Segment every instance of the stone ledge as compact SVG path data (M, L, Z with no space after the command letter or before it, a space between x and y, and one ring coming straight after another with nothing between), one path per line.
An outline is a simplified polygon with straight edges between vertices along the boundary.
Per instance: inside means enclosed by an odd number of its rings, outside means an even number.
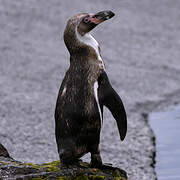
M48 163L41 164L25 163L20 162L13 159L9 156L10 155L4 157L0 150L0 179L17 180L49 180L53 179L62 180L113 180L127 180L127 176L125 171L118 168L113 167L109 166L105 166L103 169L91 168L89 164L89 163L84 162L80 162L80 165L76 166L63 167L60 165L60 161L55 161ZM3 152L7 152L5 154L6 156L8 152L1 144L3 150Z

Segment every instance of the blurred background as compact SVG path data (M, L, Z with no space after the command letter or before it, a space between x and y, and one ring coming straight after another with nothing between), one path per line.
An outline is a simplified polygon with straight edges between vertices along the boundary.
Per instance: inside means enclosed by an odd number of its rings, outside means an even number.
M101 137L101 151L104 162L111 163L127 171L131 180L151 180L155 179L155 174L153 166L153 158L155 150L153 139L154 135L147 121L147 114L152 111L179 102L180 98L180 26L180 0L134 0L98 0L94 1L86 0L78 0L74 1L66 0L53 0L49 1L39 0L0 0L0 141L8 150L12 157L20 161L38 163L53 161L58 159L57 151L54 132L55 127L54 122L54 111L59 88L65 73L69 65L69 55L63 41L63 33L67 20L75 14L82 12L90 12L95 13L104 10L112 10L117 15L109 21L103 23L93 30L92 34L99 43L101 48L101 52L110 81L124 102L128 117L128 132L125 141L120 142L120 140L115 121L109 111L105 110L104 121ZM88 161L88 154L84 159Z

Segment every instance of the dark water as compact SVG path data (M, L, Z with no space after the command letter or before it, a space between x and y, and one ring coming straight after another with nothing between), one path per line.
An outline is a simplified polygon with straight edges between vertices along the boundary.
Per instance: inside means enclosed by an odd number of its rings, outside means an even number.
M158 180L180 180L180 105L173 107L164 112L155 112L151 113L149 117L151 126L154 131L156 138L156 148L157 152L156 159L156 170L158 178Z

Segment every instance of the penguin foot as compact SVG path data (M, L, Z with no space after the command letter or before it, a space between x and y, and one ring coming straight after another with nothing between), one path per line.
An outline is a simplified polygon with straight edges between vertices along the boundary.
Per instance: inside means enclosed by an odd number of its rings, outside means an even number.
M104 165L103 163L100 169L103 170L109 170L113 171L117 174L121 174L120 175L127 178L127 174L126 171L125 171L122 169L115 167L112 166L112 164L109 164L105 163Z
M91 156L91 160L90 167L97 168L101 168L102 166L102 160L100 154L94 154L92 155Z
M75 166L78 167L76 166L81 167L81 163L83 161L80 159L74 159L74 161L70 160L72 161L66 161L62 160L64 161L61 160L61 167L64 168L62 167L66 168Z
M81 160L76 156L75 156L73 151L68 149L64 149L59 152L59 156L61 164L61 167L68 167L74 165L76 166L80 164L79 161Z

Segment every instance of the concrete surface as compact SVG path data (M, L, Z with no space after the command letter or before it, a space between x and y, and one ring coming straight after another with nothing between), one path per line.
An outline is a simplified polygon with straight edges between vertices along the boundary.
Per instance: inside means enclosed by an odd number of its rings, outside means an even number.
M153 143L153 133L148 124L145 114L151 111L168 105L174 103L178 103L180 99L180 28L180 1L176 0L110 0L83 1L57 0L46 1L40 0L0 0L0 141L8 150L11 156L22 161L38 163L51 161L58 159L54 133L54 112L56 100L60 84L66 70L69 64L69 56L67 51L63 42L63 32L68 18L77 13L82 12L97 12L103 10L109 9L115 12L116 16L111 20L104 23L97 27L93 32L94 37L99 41L102 50L102 54L110 80L120 96L121 96L127 110L128 118L128 133L124 142L120 142L116 124L109 111L106 110L101 139L101 150L104 162L110 162L126 170L130 180L155 180L155 173L152 166L153 158L153 154L155 150Z

